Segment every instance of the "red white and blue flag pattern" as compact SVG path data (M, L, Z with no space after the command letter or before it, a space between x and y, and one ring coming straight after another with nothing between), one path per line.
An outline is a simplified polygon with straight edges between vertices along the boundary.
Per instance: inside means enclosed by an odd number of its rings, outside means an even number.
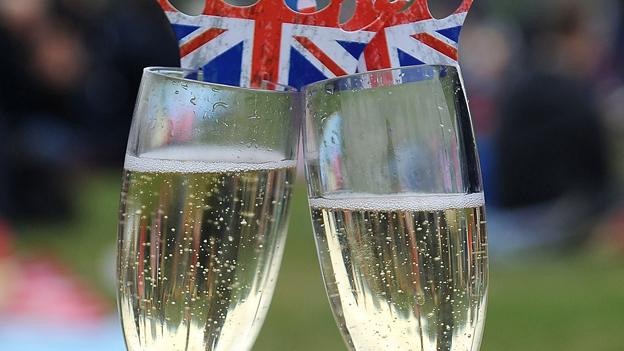
M382 15L383 19L374 24L369 30L374 31L376 35L367 46L362 57L361 69L370 70L428 64L457 65L460 32L473 0L464 0L453 14L443 19L437 19L432 16L427 4L427 0L416 0L407 9L400 11L387 10ZM389 6L385 4L381 6Z
M315 0L260 0L254 5L243 7L230 5L220 0L207 0L203 14L198 16L192 16L179 12L166 0L158 0L173 27L179 42L182 67L196 69L202 67L205 81L245 87L258 87L264 80L297 88L321 80L368 70L424 64L457 64L459 34L473 0L465 0L454 14L444 19L436 19L430 14L426 0L417 0L405 10L398 10L404 3L381 0L357 0L356 13L348 23L340 23L340 10L343 0L333 1L326 7L317 11Z

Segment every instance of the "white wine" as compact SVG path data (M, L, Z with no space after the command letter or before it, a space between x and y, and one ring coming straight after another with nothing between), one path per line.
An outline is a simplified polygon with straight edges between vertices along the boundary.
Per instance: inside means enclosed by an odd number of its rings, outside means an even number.
M459 195L420 195L416 194L386 195L343 194L334 197L310 199L320 261L330 302L344 338L351 349L359 351L394 350L475 351L479 349L483 329L487 294L488 262L483 194Z
M120 214L118 271L119 283L119 306L128 351L164 351L247 350L251 348L266 314L272 295L283 252L287 223L287 214L295 166L294 161L282 161L280 155L268 151L246 152L224 149L211 150L185 147L160 150L134 157L126 155Z

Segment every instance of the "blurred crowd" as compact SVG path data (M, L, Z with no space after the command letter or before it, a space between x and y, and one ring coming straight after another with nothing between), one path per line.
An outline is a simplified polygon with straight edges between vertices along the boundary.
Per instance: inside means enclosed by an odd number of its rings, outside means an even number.
M622 146L624 111L622 107L624 73L622 69L624 42L623 2L607 0L591 1L559 0L546 2L530 0L514 4L489 1L487 5L480 4L469 18L462 37L462 64L481 153L489 212L492 253L496 256L545 249L565 249L587 245L604 245L624 249L624 216L621 191L624 179L624 150Z
M481 154L488 204L492 251L498 256L548 248L563 249L603 243L624 253L624 127L624 0L529 0L519 1L477 0L462 35L461 60ZM72 215L75 176L94 167L120 169L142 67L180 65L175 38L155 0L0 0L0 66L3 70L0 81L0 281L3 273L2 257L8 255L10 223L67 219ZM436 15L450 8L459 1L435 1Z
M108 299L47 248L31 252L15 251L23 236L19 226L25 224L45 228L54 223L71 223L76 220L76 200L80 187L79 179L105 169L121 170L133 106L143 66L179 66L179 58L174 36L164 15L154 0L0 0L0 65L3 70L0 80L0 287L0 337L3 350L28 349L64 350L73 349L108 350L123 348L118 323L110 317L112 307ZM95 277L105 274L92 272ZM37 330L36 325L46 325Z
M143 67L151 65L175 66L179 64L176 45L165 18L155 1L16 0L0 0L0 65L3 69L0 85L0 161L0 218L7 217L13 220L64 219L71 214L72 176L89 165L120 167L136 92Z

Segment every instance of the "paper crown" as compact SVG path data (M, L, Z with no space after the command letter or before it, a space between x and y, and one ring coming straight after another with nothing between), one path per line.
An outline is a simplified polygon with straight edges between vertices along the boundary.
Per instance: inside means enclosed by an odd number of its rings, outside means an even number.
M221 0L206 0L202 15L190 16L179 11L166 0L157 0L169 19L179 42L182 68L203 68L205 81L248 87L257 87L264 81L298 87L324 79L371 70L422 64L440 64L457 65L460 31L473 0L464 0L453 14L443 19L435 19L429 10L427 0L416 0L406 8L407 2L400 0L392 2L388 0L356 0L355 12L351 19L344 23L340 22L340 10L344 0L333 0L325 8L317 10L311 1L294 0L290 6L282 0L261 0L250 6L233 6Z

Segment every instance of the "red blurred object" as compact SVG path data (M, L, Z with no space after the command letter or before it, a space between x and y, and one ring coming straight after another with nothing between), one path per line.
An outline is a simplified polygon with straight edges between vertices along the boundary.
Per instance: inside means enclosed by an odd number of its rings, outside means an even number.
M14 287L5 310L11 318L31 320L39 323L72 324L98 323L108 315L109 309L104 299L77 277L59 264L49 259L38 259L19 262L19 266L14 282Z
M0 287L0 314L2 321L13 320L26 321L36 323L64 325L99 323L109 315L110 307L106 300L68 269L54 259L49 257L26 259L19 258L16 254L12 243L13 237L9 226L6 222L0 221Z

